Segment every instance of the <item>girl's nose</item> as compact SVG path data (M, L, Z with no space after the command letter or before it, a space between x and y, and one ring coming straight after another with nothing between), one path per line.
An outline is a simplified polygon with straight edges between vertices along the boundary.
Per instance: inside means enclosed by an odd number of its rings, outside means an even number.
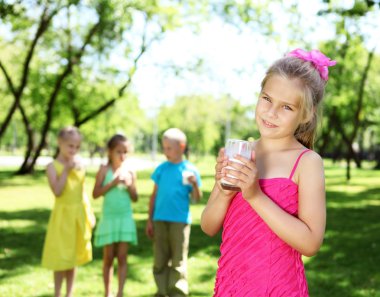
M267 114L272 118L277 118L278 110L277 112L277 108L274 104L268 109Z

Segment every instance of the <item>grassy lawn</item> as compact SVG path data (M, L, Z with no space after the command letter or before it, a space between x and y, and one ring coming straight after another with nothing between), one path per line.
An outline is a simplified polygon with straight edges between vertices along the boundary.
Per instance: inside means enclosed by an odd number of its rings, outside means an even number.
M326 161L328 219L326 236L324 244L318 255L312 258L304 258L311 297L380 297L380 172L366 169L359 170L355 169L352 173L353 178L348 184L345 180L345 169ZM40 260L44 237L53 199L47 185L44 173L40 170L32 176L12 176L12 168L1 168L0 173L0 296L14 297L21 296L47 297L52 296L53 288L52 273L40 267ZM212 296L216 268L219 251L220 236L210 238L203 234L199 225L200 215L213 183L213 159L197 161L203 180L204 199L201 204L192 205L193 223L192 228L189 261L189 276L191 296ZM155 290L152 274L152 244L144 235L148 198L153 186L149 178L151 171L140 171L138 177L139 200L134 206L134 214L138 227L139 245L131 247L128 259L129 272L125 290L125 296L152 296ZM95 248L93 262L79 268L75 285L75 296L103 296L102 269L102 250ZM94 181L95 168L88 172L86 188L90 195ZM92 202L98 218L100 214L102 199ZM115 276L113 286L117 286Z

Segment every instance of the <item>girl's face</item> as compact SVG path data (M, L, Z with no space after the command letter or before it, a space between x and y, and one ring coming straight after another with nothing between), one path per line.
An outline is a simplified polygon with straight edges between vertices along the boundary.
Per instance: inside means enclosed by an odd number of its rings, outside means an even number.
M126 158L128 151L128 147L127 142L119 142L113 149L109 150L109 156L111 163L115 166L119 166Z
M177 141L171 140L164 138L162 142L163 151L168 161L169 161L173 163L178 163L182 161L182 157L184 150L185 145Z
M274 75L267 80L259 97L256 109L256 122L262 137L276 138L293 137L295 131L301 122L301 116L300 103L302 91L300 83L297 79L288 79L278 75Z
M81 138L79 135L71 135L64 138L60 138L58 141L59 149L59 153L64 159L69 160L73 160L75 155L77 154L80 148Z

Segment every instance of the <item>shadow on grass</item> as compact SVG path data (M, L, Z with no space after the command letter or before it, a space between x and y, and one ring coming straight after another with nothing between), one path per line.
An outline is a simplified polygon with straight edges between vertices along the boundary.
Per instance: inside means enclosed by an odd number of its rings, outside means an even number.
M328 207L327 216L327 224L325 240L322 248L318 255L310 260L306 265L306 269L310 291L310 295L314 297L337 297L343 296L347 297L366 296L380 296L380 273L379 269L380 259L379 248L380 250L380 205L369 205L364 202L370 198L375 198L380 201L380 188L368 190L354 196L340 192L327 192L327 200L336 202L339 206ZM346 202L357 202L352 206L346 207Z
M0 280L14 276L18 271L22 271L22 266L33 265L40 265L42 249L46 229L46 225L51 211L47 209L32 209L30 210L26 210L11 212L0 212L0 218L6 222L1 228L0 237L0 266L5 273L0 274ZM20 227L16 225L21 224Z
M0 173L0 186L3 187L26 186L36 184L36 182L46 181L46 174L44 170L37 170L31 175L27 175L15 177L16 176L15 171L7 170L1 170Z

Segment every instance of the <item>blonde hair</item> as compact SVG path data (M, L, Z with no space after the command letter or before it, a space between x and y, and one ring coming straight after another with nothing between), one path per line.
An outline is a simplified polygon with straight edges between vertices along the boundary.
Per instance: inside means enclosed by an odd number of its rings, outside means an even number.
M263 89L268 79L275 75L279 75L284 78L289 79L296 79L300 82L301 88L301 98L300 102L301 118L301 123L296 130L294 136L295 134L296 139L306 147L312 149L314 144L320 110L319 108L323 98L326 82L321 77L318 71L311 62L305 61L296 57L288 56L278 60L268 69L264 78L261 84L261 89Z
M58 134L58 139L66 140L71 137L75 136L79 136L80 139L81 137L81 136L80 132L78 128L73 126L68 126L61 129Z
M187 138L184 132L177 128L170 128L164 132L163 137L165 139L177 141L180 143L182 143L186 144L187 140Z

